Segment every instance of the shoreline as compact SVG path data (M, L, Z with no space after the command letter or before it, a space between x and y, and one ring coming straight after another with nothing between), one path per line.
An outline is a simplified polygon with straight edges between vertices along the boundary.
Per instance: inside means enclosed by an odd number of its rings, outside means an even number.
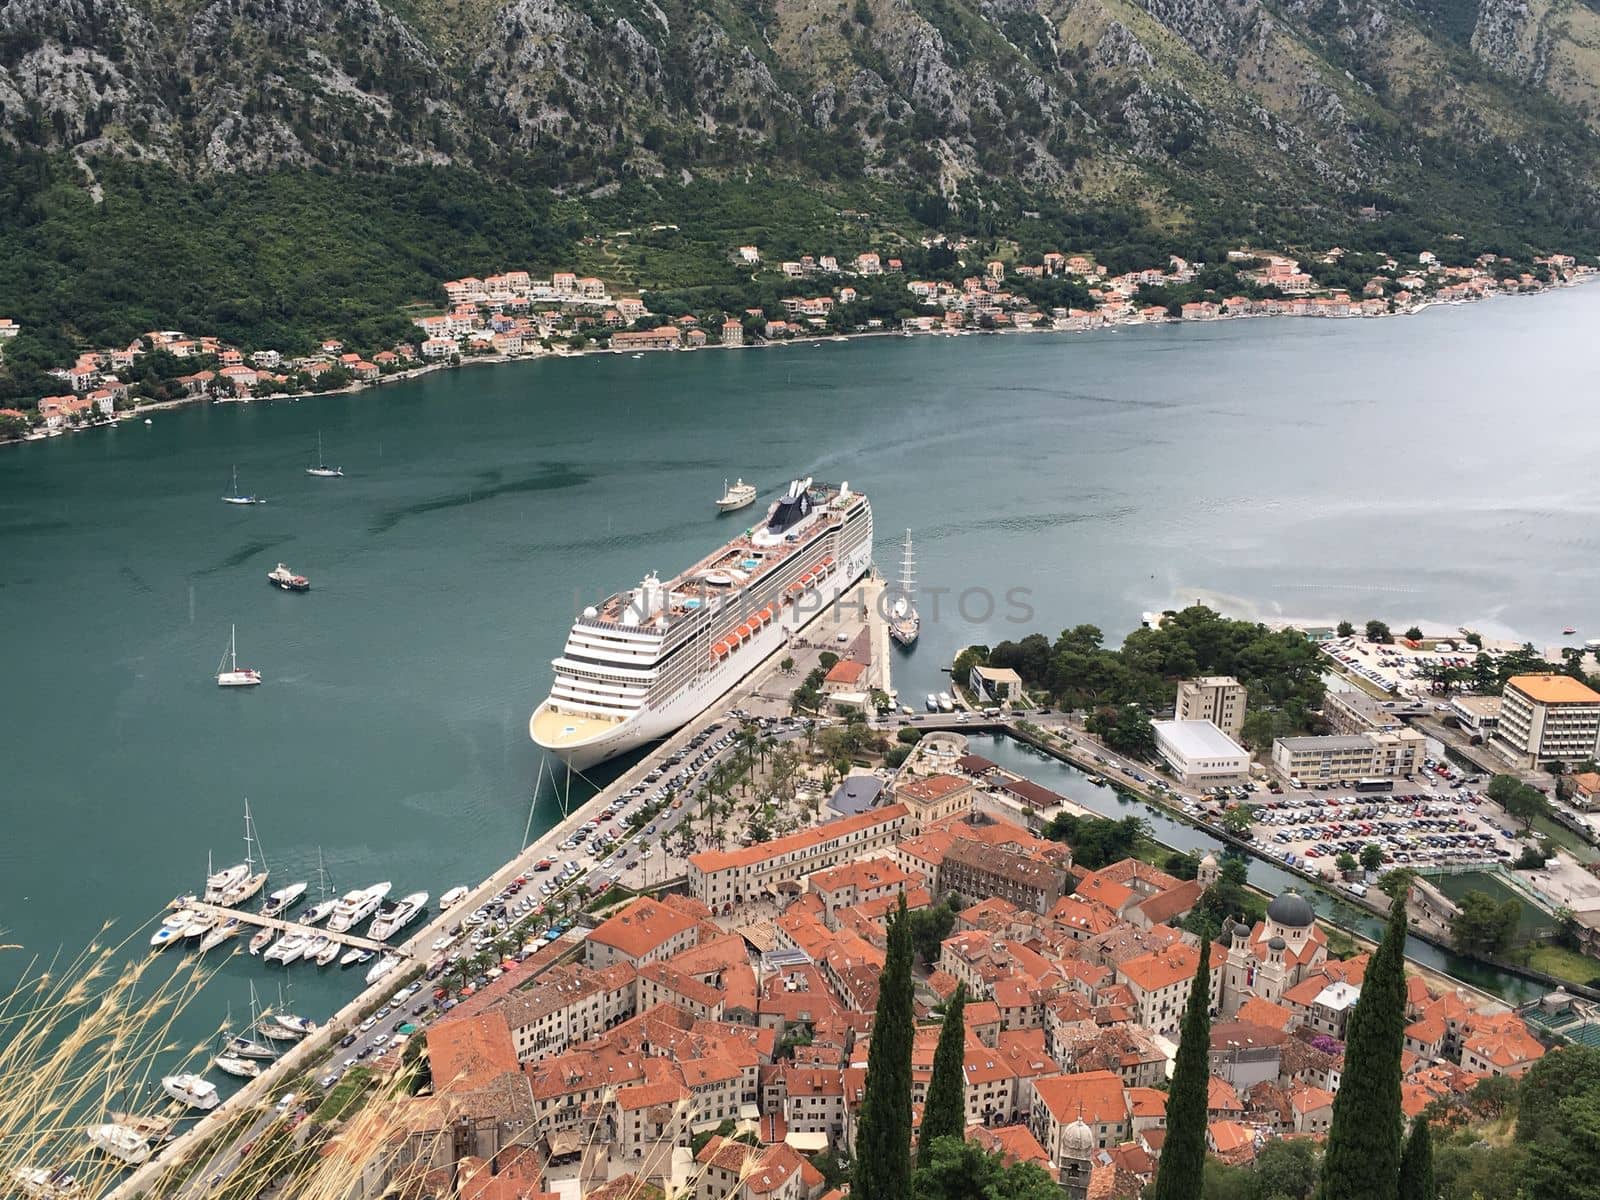
M206 404L263 404L360 393L418 379L434 373L477 366L523 364L554 358L579 358L605 355L637 358L648 355L767 349L883 338L955 338L975 336L1092 335L1146 327L1198 326L1259 320L1379 320L1417 315L1428 309L1474 306L1495 300L1536 299L1558 291L1574 289L1600 278L1599 271L1523 293L1494 292L1476 300L1423 300L1392 312L1380 314L1353 313L1339 318L1322 314L1240 313L1186 321L1172 316L1160 321L1130 320L1079 328L935 329L920 331L885 329L803 336L799 338L664 349L595 347L577 350L566 348L513 355L498 354L463 356L456 360L424 363L369 382L354 381L344 387L255 398L194 396L151 402L118 412L111 418L75 427L33 430L21 437L0 442L0 446L35 443L146 418L151 414Z

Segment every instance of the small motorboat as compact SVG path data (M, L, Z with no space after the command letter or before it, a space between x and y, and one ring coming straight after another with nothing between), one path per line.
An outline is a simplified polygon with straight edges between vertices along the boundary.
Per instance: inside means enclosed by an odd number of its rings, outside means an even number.
M1564 636L1574 636L1577 632L1577 628L1569 626L1564 628L1562 632Z
M467 887L458 885L449 889L441 895L439 903L441 911L450 908L459 903L471 893Z
M259 956L273 941L277 931L270 927L263 927L253 935L248 945L249 953L253 956Z
M340 967L349 968L370 961L373 956L372 952L359 947L355 947L346 952L340 959Z
M51 1170L41 1167L18 1166L11 1169L10 1178L17 1189L25 1196L42 1200L61 1200L79 1195L81 1188L75 1177L64 1169Z
M329 965L337 958L343 948L342 944L330 939L316 954L314 958L317 966L322 967Z

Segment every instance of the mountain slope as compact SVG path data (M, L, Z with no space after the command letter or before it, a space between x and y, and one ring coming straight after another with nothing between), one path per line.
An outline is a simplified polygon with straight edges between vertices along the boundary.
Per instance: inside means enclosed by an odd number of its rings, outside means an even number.
M1282 242L1358 229L1387 215L1386 235L1404 244L1459 231L1476 243L1591 249L1600 205L1600 14L1569 0L705 0L9 0L0 7L0 141L19 161L39 151L76 158L90 187L95 163L109 155L145 161L192 180L294 168L365 174L420 167L466 169L508 185L597 198L644 183L647 197L692 180L735 180L756 168L827 189L884 187L903 197L906 212L929 223L1012 224L1024 207L1068 215L1090 205L1137 213L1157 229Z

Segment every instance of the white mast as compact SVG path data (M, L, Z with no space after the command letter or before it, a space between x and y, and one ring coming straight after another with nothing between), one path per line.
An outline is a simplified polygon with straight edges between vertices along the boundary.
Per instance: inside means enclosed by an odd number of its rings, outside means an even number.
M911 604L914 588L914 580L915 576L911 530L907 528L903 554L900 587L907 604Z

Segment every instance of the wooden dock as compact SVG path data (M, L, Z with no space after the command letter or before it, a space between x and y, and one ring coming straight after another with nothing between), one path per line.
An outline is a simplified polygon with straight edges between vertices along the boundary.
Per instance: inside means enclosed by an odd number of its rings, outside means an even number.
M195 901L185 905L191 910L218 916L221 920L236 919L241 923L273 929L286 934L295 933L307 936L323 936L348 947L395 955L401 958L412 957L404 948L345 932L336 932L254 912Z

